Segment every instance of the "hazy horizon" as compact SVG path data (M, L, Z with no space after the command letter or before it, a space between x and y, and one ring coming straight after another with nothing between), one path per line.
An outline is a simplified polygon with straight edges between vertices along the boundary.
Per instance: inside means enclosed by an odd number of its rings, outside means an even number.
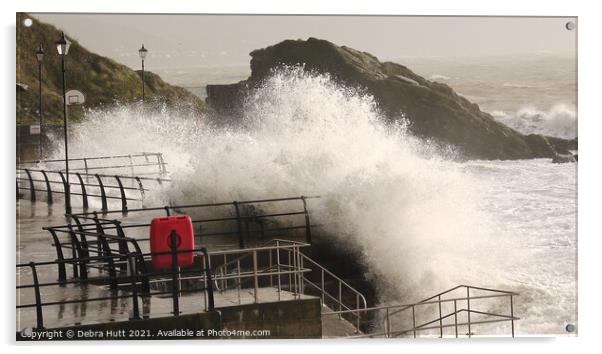
M456 17L350 16L247 15L141 14L108 14L30 13L36 18L62 29L89 50L108 57L135 69L139 68L140 62L137 50L143 42L149 53L146 62L148 70L160 70L197 67L227 67L248 66L252 50L272 45L286 39L304 39L314 37L328 40L338 45L344 45L376 55L381 60L401 61L405 58L455 58L508 56L515 55L525 58L547 55L576 57L576 30L570 31L565 28L566 21L575 21L575 18L543 17Z

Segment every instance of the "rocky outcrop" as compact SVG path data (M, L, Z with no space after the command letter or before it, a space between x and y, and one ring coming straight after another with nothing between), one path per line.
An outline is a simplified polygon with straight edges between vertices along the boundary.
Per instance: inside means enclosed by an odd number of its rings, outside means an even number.
M310 38L306 40L288 40L266 48L251 52L251 76L246 80L232 85L208 85L207 90L207 103L218 111L231 113L241 108L241 102L248 90L261 84L274 68L284 65L303 65L306 70L328 74L335 80L347 86L362 88L373 95L383 113L390 119L397 119L403 112L410 124L410 129L415 135L455 146L467 158L492 159L523 159L554 156L558 154L567 154L569 149L576 149L577 140L568 140L532 134L524 135L497 121L489 114L480 110L478 106L459 95L448 85L430 81L416 74L403 65L391 62L381 62L373 55L343 46L339 46L324 40Z
M552 162L555 163L568 163L577 162L577 157L576 155L568 154L557 154L557 155L553 157Z

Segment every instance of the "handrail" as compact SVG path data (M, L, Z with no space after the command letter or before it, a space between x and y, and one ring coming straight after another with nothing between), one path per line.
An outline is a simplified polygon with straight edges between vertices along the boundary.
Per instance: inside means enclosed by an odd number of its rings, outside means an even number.
M124 215L128 210L127 201L132 200L143 201L146 189L142 186L142 181L151 181L159 184L172 181L166 177L167 173L166 164L161 153L142 153L123 155L74 158L66 160L74 163L71 167L72 174L68 176L63 175L65 171L61 164L67 162L63 159L54 159L31 161L25 161L18 163L16 167L17 190L28 190L31 201L36 202L36 192L43 192L47 194L46 203L53 204L52 194L62 194L66 196L81 196L83 209L88 210L88 197L100 198L102 205L101 211L108 210L107 199L120 199L122 207L121 211ZM125 191L138 191L141 195L140 199L126 198ZM120 193L120 197L106 196L105 189L117 189ZM100 188L100 195L87 194L86 187ZM80 186L82 193L69 193L70 186ZM63 184L63 191L52 190L51 184ZM65 212L71 213L70 200L65 200ZM105 184L102 179L115 179L117 185ZM46 187L43 191L36 187L33 183L45 183ZM32 173L41 173L45 179L32 178ZM91 161L113 160L109 163L100 163L90 164ZM49 180L48 175L59 176L61 180ZM29 182L29 188L19 185L20 181ZM99 184L91 184L89 179L96 179ZM78 180L73 182L72 175L76 176ZM22 194L17 193L17 198L23 198ZM124 186L122 181L127 182L128 186Z
M441 296L451 292L462 288L479 290L488 291L507 294L510 295L520 295L514 292L494 289L465 285L461 284L454 287L445 291L439 293L413 304L407 305L408 306L416 305L421 304L428 304L430 300ZM408 308L404 308L390 314L391 316L396 314L407 309ZM442 302L441 300L437 302ZM475 297L470 297L473 298Z
M137 176L119 175L120 178L127 179L135 179L139 178L139 179L148 181L167 182L171 182L171 179L162 178L154 177L143 177ZM42 172L58 174L65 171L59 170L54 170L32 169L26 169L32 172ZM104 178L110 178L116 175L107 174L87 173L80 173L80 175L85 176L95 176L97 175ZM25 171L25 168L17 168L16 171Z
M88 198L99 198L102 204L102 211L108 210L107 200L120 200L122 205L120 212L124 215L128 210L127 201L144 201L145 191L149 190L142 185L142 181L154 181L160 183L170 180L164 179L135 176L105 175L75 172L74 174L77 178L77 181L68 180L61 171L38 169L23 169L17 168L17 174L16 179L19 190L29 190L31 202L35 202L36 198L36 192L42 192L47 194L47 203L52 204L54 200L51 195L55 194L64 195L81 196L83 210L88 210ZM79 186L82 193L72 192L68 193L64 190L71 186ZM134 191L139 192L141 198L133 198L127 195L126 191ZM131 179L131 181L137 183L137 186L127 186L122 183L122 179ZM59 176L62 180L49 180L48 174L54 174ZM119 191L119 195L112 195L107 193L107 189ZM36 187L35 183L45 183L46 189L41 189ZM54 184L64 185L62 190L50 188ZM41 173L44 179L36 178L32 177L32 173ZM88 177L92 176L96 179L97 183L88 183ZM97 188L101 193L88 193L91 188ZM108 178L115 180L116 185L105 183ZM29 186L19 186L19 181L29 182ZM21 174L21 170L26 173L26 178Z
M354 293L360 296L364 308L367 308L367 302L365 296L358 291L342 279L337 276L333 273L316 262L306 255L305 254L301 254L304 259L309 261L327 274L328 274L343 285L345 286Z
M320 274L320 285L319 285L304 277L302 279L302 284L309 284L319 291L322 304L326 306L326 298L331 299L338 307L338 311L348 310L348 313L355 317L355 321L350 322L355 328L357 333L361 333L361 310L367 308L367 302L364 295L353 287L330 271L303 253L300 253L301 257L301 264L304 265L305 261L316 267L316 271ZM327 275L334 280L336 284L337 294L333 295L327 291L326 286L325 275ZM355 304L349 306L343 302L343 288L355 295ZM344 312L337 312L340 319Z
M204 203L198 204L176 205L162 206L149 207L134 209L130 209L129 213L149 211L155 211L168 209L172 210L177 209L202 208L207 207L226 206L234 204L232 201L229 202ZM272 202L287 201L307 199L316 199L321 197L319 196L303 196L299 197L294 197L280 198L257 200L236 201L237 204L242 204L263 203ZM84 216L90 214L90 212L82 212L84 213L71 214L77 216ZM121 211L115 210L108 210L105 214L118 213Z
M127 205L122 205L122 210L107 210L106 205L103 204L102 214L107 215L115 213L128 214L156 211L164 211L168 217L172 211L176 211L180 214L184 209L205 208L212 208L228 206L234 207L229 215L213 215L213 217L193 220L192 222L196 224L201 223L236 222L236 231L226 233L220 231L212 235L238 235L239 248L245 248L245 236L259 233L263 235L267 232L301 229L305 229L305 239L307 243L311 242L311 224L310 215L307 205L307 199L320 198L317 196L301 196L299 197L273 198L265 199L239 201L208 203L202 203L182 205L171 205L137 208L128 208ZM252 215L244 215L238 207L241 205L284 202L286 201L300 201L302 205L299 207L290 207L289 211L276 211L269 213L252 213ZM294 223L292 227L264 228L264 222L261 220L271 218L275 219L283 217L303 217L303 221ZM85 219L93 219L97 217L93 212L85 211L80 213L71 213L70 216ZM140 223L132 225L124 225L123 228L132 228L148 226L148 223ZM249 227L251 222L257 222L260 226L260 230Z
M89 160L110 159L121 158L134 157L157 156L162 155L162 153L141 152L136 154L128 155L122 155L106 156L94 157L72 158L67 159L70 161L82 161ZM34 164L50 162L64 162L66 159L46 159L44 160L23 161L19 164Z
M513 297L520 295L517 292L466 285L462 284L424 299L416 303L404 304L398 304L378 306L356 310L351 309L328 312L322 315L333 315L354 314L374 312L384 312L383 319L383 323L384 331L380 332L350 337L351 338L361 338L383 336L389 337L401 335L412 332L415 338L418 331L434 329L439 329L441 338L444 335L443 328L455 327L455 336L458 337L458 327L468 326L468 337L472 336L471 326L486 323L509 321L511 324L511 334L514 338L514 321L521 319L518 317L514 316L513 303ZM472 309L470 308L471 303L479 300L510 297L510 315ZM439 315L433 319L420 324L416 324L416 315L415 308L428 305L438 305ZM397 330L393 331L391 327L391 318L395 315L407 310L411 310L412 322L410 329ZM449 298L443 298L441 296L462 288L467 288L466 296ZM453 303L454 310L446 315L442 314L442 309L441 305L445 303ZM494 317L494 320L471 320L470 314L475 314ZM492 292L494 294L471 295L469 291L471 289ZM467 313L467 320L464 322L458 322L458 313ZM442 321L454 316L454 324L444 324ZM458 302L466 302L467 308L458 309ZM432 325L436 323L439 325Z
M144 284L150 276L162 276L158 274L145 274L143 280L134 259L138 259L141 255L137 253L130 253L126 255L128 265L131 271L126 276L114 274L104 278L115 284L120 280L128 280L131 287L131 293L125 294L111 293L111 296L87 297L79 299L69 299L58 301L42 301L40 288L50 286L62 286L66 283L74 283L87 284L91 280L87 278L76 281L45 283L39 283L37 268L43 266L67 262L74 262L85 263L91 260L106 260L121 259L124 255L104 255L96 257L80 257L76 258L42 262L31 262L24 264L17 264L16 268L28 267L32 269L33 284L17 285L17 289L33 288L35 296L35 303L17 304L16 309L36 308L36 314L37 328L44 328L43 308L48 306L120 299L132 298L132 319L140 319L138 304L138 285L143 286L143 291L141 295L146 297L154 295L172 294L174 314L179 314L178 308L179 304L178 296L182 293L203 291L209 300L205 307L205 311L214 311L212 274L210 269L208 251L204 248L184 251L189 252L199 252L203 254L204 262L197 272L203 273L207 285L199 288L179 290L176 286L179 282L181 271L178 267L172 267L172 272L167 274L172 275L172 291L152 291L144 289ZM174 265L177 261L177 253L175 249L167 253L172 255Z
M239 250L222 250L209 252L204 248L188 250L174 250L163 252L136 252L100 254L96 256L82 256L80 252L72 258L30 263L17 264L16 268L31 267L35 270L39 267L61 264L86 264L96 262L110 262L116 270L117 264L125 258L125 262L132 271L126 274L117 272L101 278L113 284L131 284L130 293L112 293L108 296L68 299L56 301L43 301L41 297L37 298L35 303L19 303L16 309L36 308L39 329L43 327L43 308L47 306L89 302L97 301L132 298L133 318L139 318L139 312L137 302L138 296L152 296L168 294L172 295L174 314L179 314L179 303L177 299L180 294L188 292L203 291L208 296L213 296L214 283L235 280L239 285L241 280L253 279L254 283L255 302L258 302L259 292L259 279L269 277L270 283L274 276L279 277L284 276L290 279L295 279L295 283L289 281L289 290L294 289L294 296L301 296L300 288L296 285L303 274L312 270L302 267L298 261L289 259L290 264L279 264L278 270L272 265L264 269L259 268L258 257L259 252L270 252L284 249L293 250L298 256L300 247L309 246L301 242L285 240L279 240L277 244L267 245ZM148 272L140 269L138 259L156 255L171 254L175 262L177 254L189 252L198 253L203 253L204 265L198 270L192 270L172 268L171 272ZM247 271L227 274L219 274L211 266L211 259L239 253L253 254L253 268ZM72 279L54 282L40 282L35 279L33 284L19 284L16 289L32 289L39 295L41 287L64 286L68 284L89 284L100 278L83 278L77 279ZM172 289L164 291L147 289L138 294L138 286L146 283L172 283ZM204 286L185 289L180 289L178 285L181 280L200 281ZM102 235L103 239L124 240L124 238L111 235ZM73 229L71 233L94 234L90 232L84 232ZM209 300L209 309L213 309L213 300ZM133 238L125 238L126 241L133 241Z

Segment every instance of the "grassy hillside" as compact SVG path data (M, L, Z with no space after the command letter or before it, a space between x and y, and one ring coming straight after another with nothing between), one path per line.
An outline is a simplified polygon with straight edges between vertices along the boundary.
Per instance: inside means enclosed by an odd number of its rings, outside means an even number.
M42 89L44 121L49 124L62 124L62 87L60 61L54 43L59 36L61 31L53 26L39 21L25 13L17 13L17 69L16 76L17 82L28 86L28 90L17 89L17 124L24 124L38 122L38 65L35 54L40 43L46 52L42 69ZM142 93L140 72L131 69L110 59L88 51L66 33L72 44L66 59L67 77L67 89L76 89L82 91L86 97L85 108L98 108L119 103L139 101ZM171 107L196 113L203 109L204 103L201 99L182 88L170 85L153 73L145 71L145 90L146 102L154 104L166 104ZM83 119L83 111L80 107L69 107L70 120L76 121ZM31 27L21 26L24 18L30 18L34 21Z

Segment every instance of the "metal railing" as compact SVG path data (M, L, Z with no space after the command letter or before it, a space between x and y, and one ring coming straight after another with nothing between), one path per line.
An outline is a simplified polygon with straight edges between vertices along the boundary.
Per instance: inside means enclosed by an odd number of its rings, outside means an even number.
M252 251L241 250L233 251L233 253L242 255L230 261L224 258L221 266L214 268L215 279L226 278L234 274L233 279L239 279L235 276L241 273L241 265L248 259L252 257L253 261L253 268L257 270L259 276L269 276L269 283L263 283L267 287L272 287L278 289L278 301L282 300L280 294L283 288L292 292L293 296L310 295L316 295L320 298L322 305L341 311L350 311L346 313L339 313L339 318L345 317L355 328L357 333L361 333L360 326L360 315L357 311L367 308L366 297L346 282L301 252L301 248L310 246L310 244L288 240L276 239L269 242L277 244L272 254L272 248L267 248L269 253L263 267L257 267L257 255ZM244 284L239 281L221 283L216 281L216 290L223 291L233 289L239 290ZM292 272L282 280L281 275L283 270ZM309 278L319 278L319 282L314 282ZM257 293L257 283L254 283L255 288L254 292Z
M247 289L253 289L252 303L258 303L264 300L281 300L285 291L295 299L301 298L302 294L301 288L303 273L310 271L302 267L300 261L301 257L300 248L309 246L308 244L286 240L274 240L269 244L253 248L208 252L205 248L175 251L173 246L172 251L149 253L133 252L104 254L43 262L32 262L17 265L17 269L26 268L31 269L32 283L16 285L19 292L28 289L33 290L35 302L20 303L15 307L19 310L36 309L36 328L44 328L44 307L122 299L131 299L129 320L151 316L151 310L142 306L142 317L140 310L140 297L144 305L151 296L162 296L169 295L172 301L172 314L180 315L180 297L202 292L204 296L204 311L213 311L216 307L213 289L222 293L228 290L237 289L238 304L250 302L242 300L241 292ZM111 294L107 296L87 297L44 301L41 289L49 287L64 287L68 285L88 286L110 283ZM86 273L85 277L80 276L51 282L41 282L38 277L40 267L69 264ZM167 271L150 269L146 264L153 255L172 255L172 267ZM181 268L177 265L178 254L193 252L201 261L191 267ZM260 288L273 288L277 293L277 298L271 297L262 300ZM94 278L88 275L88 269L95 264L99 272ZM108 244L112 237L107 237L104 247L111 248ZM120 241L136 243L133 239L126 238ZM110 264L108 276L102 272ZM88 248L88 252L97 252L96 248ZM212 264L222 263L212 270ZM282 257L283 253L292 255L292 257ZM175 234L172 241L175 245L176 239ZM236 264L235 268L229 265Z
M135 208L127 210L128 217L137 214L150 218L153 213L160 212L167 216L187 212L193 216L192 221L194 225L204 225L194 233L198 237L219 237L236 236L239 248L245 248L249 240L255 238L261 240L271 239L294 233L303 238L306 242L311 243L312 235L312 227L321 226L311 223L310 214L307 203L309 199L320 198L316 196L293 197L224 202ZM73 219L94 221L98 219L102 221L109 221L109 219L99 219L96 211L70 214ZM150 223L133 223L119 222L122 229L135 230L145 230L150 227ZM105 217L115 214L123 214L122 210L109 210L102 213ZM148 238L138 238L138 241L148 241ZM277 210L266 213L265 208ZM203 214L199 217L194 217L194 214ZM300 205L289 205L295 202Z
M159 178L165 178L167 175L167 165L161 153L142 152L133 154L123 155L71 158L69 159L70 171L79 172L83 175L88 175L92 176L98 171L103 171L104 173L112 175L117 174L123 176L149 176ZM17 166L21 168L42 168L46 170L51 170L64 172L65 159L46 159L44 160L20 161Z
M109 201L117 201L121 203L121 212L125 214L128 209L128 201L144 202L145 193L149 191L148 184L160 184L171 181L167 177L166 165L160 153L140 153L142 154L99 157L91 157L68 159L74 165L67 179L62 168L65 160L49 160L20 162L17 167L16 186L16 194L18 199L26 197L33 202L37 201L40 194L45 196L45 201L49 204L53 204L55 195L65 196L68 188L71 195L81 197L82 208L88 211L90 199L100 200L101 205L100 210L104 212L108 210Z
M36 309L36 321L35 328L44 328L44 308L51 306L63 306L67 304L82 304L102 301L124 299L131 299L130 319L141 319L139 300L142 298L143 304L151 296L169 295L172 300L172 313L177 316L181 313L179 309L179 298L183 293L204 292L206 301L204 311L214 311L213 285L208 254L205 248L177 251L174 247L172 251L155 253L108 254L42 262L31 262L16 265L18 271L24 268L30 268L32 282L25 284L19 283L16 287L17 291L23 291L30 288L33 292L35 301L30 303L20 303L18 296L17 310ZM82 293L85 292L83 288L99 282L98 278L85 277L46 282L40 282L39 277L39 269L48 266L69 263L81 266L89 265L94 262L114 263L122 263L126 267L124 271L116 272L110 272L108 276L102 276L102 281L108 281L112 284L110 295L93 297L83 296L73 299L52 299L44 302L42 289L53 287L64 287L68 285L82 286ZM155 255L171 255L173 260L170 271L153 272L140 268L140 260ZM198 267L181 268L177 266L177 258L179 253L193 253L203 259ZM184 277L202 279L205 286L185 289L180 288L179 283ZM170 282L172 289L155 291L148 285L154 282ZM143 308L143 316L148 317L149 313ZM121 284L122 288L118 288L117 284Z
M390 305L353 310L336 311L322 314L326 316L355 313L367 321L371 322L372 330L368 333L350 337L353 338L371 338L378 337L391 338L405 336L411 336L415 338L422 332L437 333L440 338L447 336L459 337L461 328L466 328L467 332L463 335L470 337L476 334L472 331L475 326L503 322L508 322L510 326L511 337L515 335L514 322L521 318L514 316L514 298L520 294L514 292L466 285L460 285L415 303ZM489 300L501 300L508 297L508 314L501 313L488 310L478 310L474 307L481 306L495 307ZM382 323L378 326L374 326L374 318L380 319ZM453 333L445 333L445 329L453 329ZM462 292L466 295L457 296L457 292ZM425 317L429 319L424 321L419 320ZM442 308L447 308L447 314ZM470 293L477 291L481 294Z
M45 201L49 204L54 204L54 195L66 195L67 183L70 188L70 195L81 197L82 208L87 211L90 205L89 200L94 199L99 200L101 204L100 212L108 211L109 201L113 200L121 203L120 213L124 214L128 212L128 202L138 202L143 203L145 195L150 189L142 184L170 182L166 179L134 176L136 177L113 175L98 174L88 175L76 172L71 174L69 183L61 171L55 171L32 169L17 169L17 177L16 192L18 198L25 198L21 191L28 191L28 198L33 202L37 201L39 194L45 195ZM95 183L85 182L84 177L94 177ZM75 191L71 186L78 187L79 192ZM107 181L112 179L116 184ZM75 177L77 181L73 181L71 177ZM130 186L124 185L130 181Z
M245 289L252 289L254 303L260 302L260 288L273 288L277 293L275 298L270 297L270 300L282 301L284 290L295 299L300 299L303 294L302 286L304 274L312 270L303 267L301 259L303 255L299 249L310 246L306 243L288 240L274 239L261 246L257 247L219 251L210 254L210 260L214 263L219 261L220 265L213 268L215 283L215 289L221 293L233 290L237 292L238 303L242 304L241 292Z
M367 302L365 296L343 280L306 255L301 254L301 266L307 265L312 271L302 278L302 283L309 286L309 291L303 286L303 291L309 293L313 293L312 290L316 290L321 300L322 305L337 311L339 319L344 318L355 327L356 333L361 333L361 314L360 310L367 308ZM313 281L309 279L311 275L319 275L319 281Z
M147 213L159 211L168 215L184 211L220 207L230 210L230 215L194 218L192 223L204 225L194 236L214 236L237 235L241 248L207 252L200 249L191 252L202 252L203 266L192 275L174 266L169 273L153 272L148 264L152 254L143 252L140 243L149 241L148 237L128 237L125 232L142 229L146 235L150 223L136 223L128 224L121 220L99 218L97 211L69 215L75 224L43 228L50 232L57 255L56 261L17 265L32 269L33 284L17 289L34 288L35 304L18 305L19 308L35 307L40 319L38 325L43 324L42 307L67 303L72 300L42 302L40 288L46 286L64 286L68 284L108 284L111 290L118 291L121 284L129 284L136 294L115 294L111 299L165 294L169 291L172 296L174 314L179 314L178 297L189 290L214 290L222 294L234 290L240 304L249 300L246 294L252 294L252 302L260 302L263 288L274 289L277 301L309 295L319 297L323 306L333 311L323 310L322 316L336 316L349 322L355 329L355 338L430 335L437 331L440 337L456 335L466 327L468 337L473 336L473 327L498 322L508 322L514 337L514 309L513 298L519 294L508 291L461 285L413 304L380 306L368 308L366 298L349 284L300 251L311 243L311 226L307 202L310 197L296 197L234 202L199 204L132 209L131 213ZM269 227L262 225L259 229L251 230L244 223L260 220L273 220L281 217L301 217L302 223L285 226L276 223ZM290 211L264 212L257 204L301 201L303 209ZM40 283L37 279L37 269L41 266L57 266L58 282ZM509 299L509 315L480 307L487 301L499 301L505 298ZM271 237L270 241L255 247L245 248L245 235L256 234ZM306 243L274 236L290 230L303 230ZM207 231L206 224L234 221L234 230ZM182 279L202 286L184 290L179 286ZM157 290L157 285L171 285L171 290ZM67 277L67 266L72 266L72 278ZM89 275L94 268L99 272L94 278ZM123 212L120 210L110 210L105 215ZM71 257L65 257L63 250L71 251ZM101 301L105 297L80 301ZM132 306L133 317L140 315ZM211 308L205 295L205 308ZM204 274L203 269L211 271Z

